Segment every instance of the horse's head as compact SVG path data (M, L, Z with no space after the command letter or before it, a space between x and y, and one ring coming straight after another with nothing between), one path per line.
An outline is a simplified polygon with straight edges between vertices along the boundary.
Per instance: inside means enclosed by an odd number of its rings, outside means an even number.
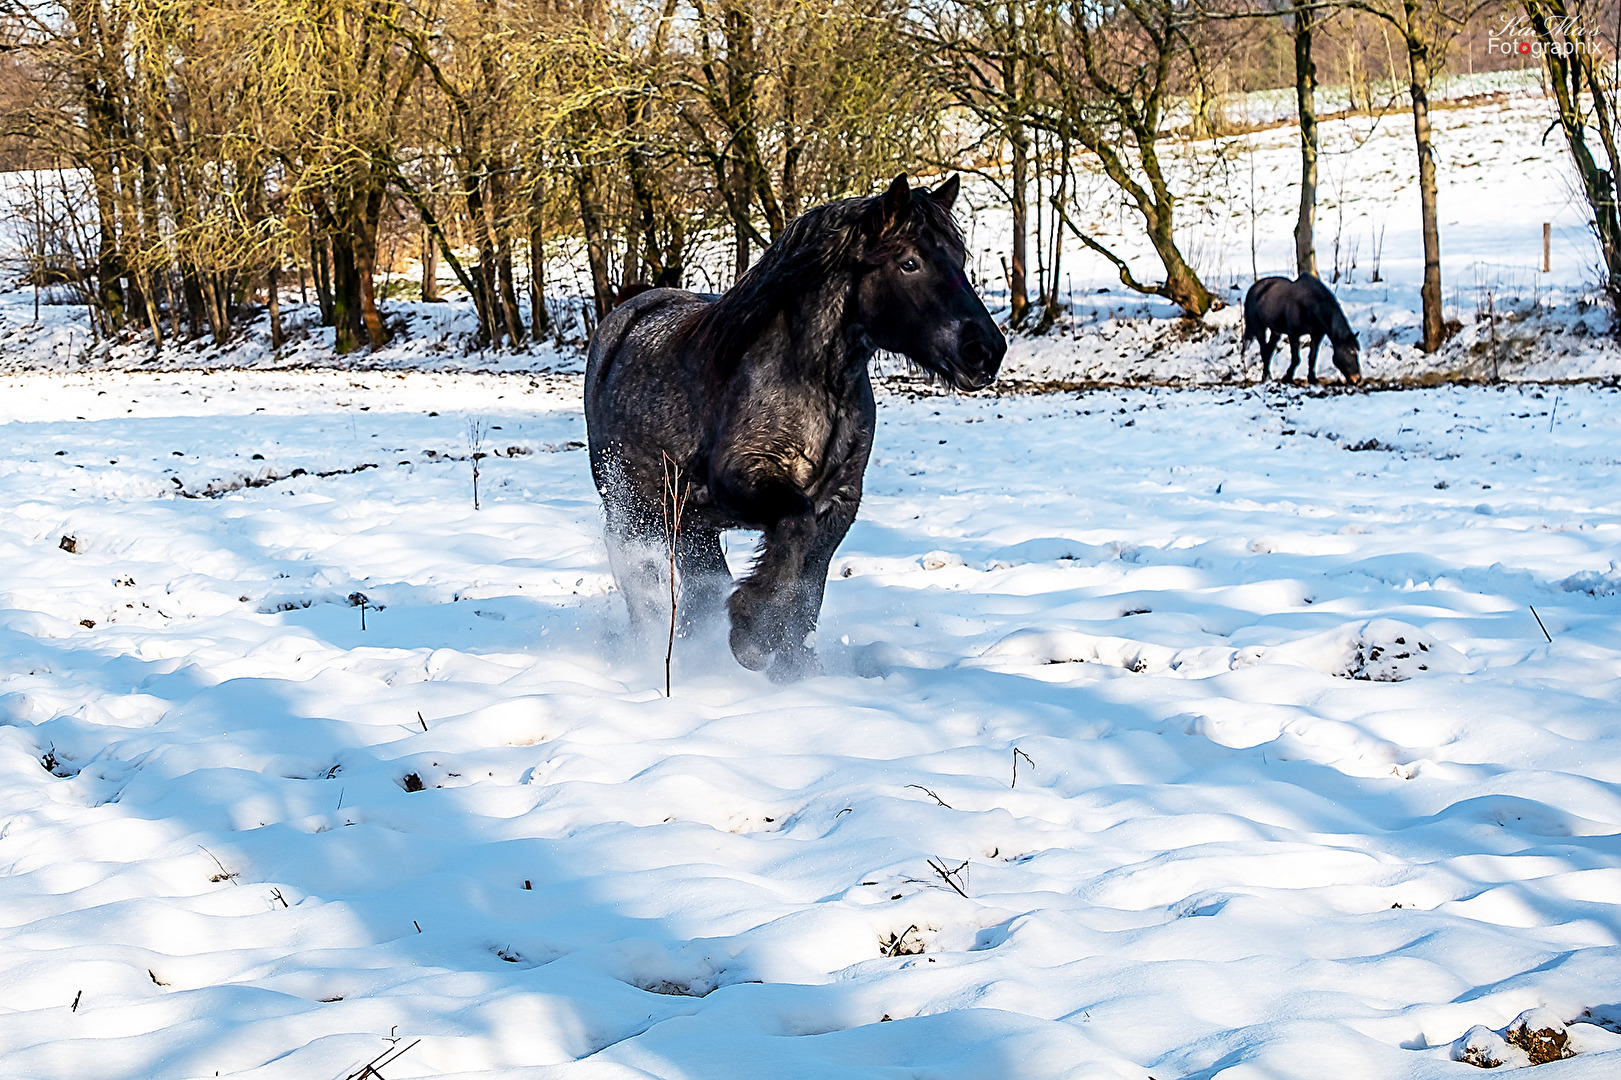
M864 221L863 269L856 294L857 316L871 341L880 348L901 354L962 390L980 389L995 379L1007 342L965 276L965 245L950 215L960 186L956 175L932 190L910 188L904 172L892 182L885 194L872 200Z
M1361 382L1361 375L1358 356L1359 342L1354 334L1333 344L1332 362L1345 378L1348 383L1353 384Z

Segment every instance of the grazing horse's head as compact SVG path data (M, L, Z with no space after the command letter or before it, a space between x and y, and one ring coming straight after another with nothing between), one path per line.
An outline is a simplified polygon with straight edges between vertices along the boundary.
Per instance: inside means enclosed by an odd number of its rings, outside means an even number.
M1358 355L1359 342L1356 336L1353 334L1349 337L1333 343L1332 362L1350 384L1360 383L1361 377Z
M1007 342L965 276L965 245L951 217L951 208L960 187L955 175L935 189L911 189L903 172L881 196L871 199L862 222L861 270L854 297L857 318L874 346L901 354L963 391L982 388L995 379Z

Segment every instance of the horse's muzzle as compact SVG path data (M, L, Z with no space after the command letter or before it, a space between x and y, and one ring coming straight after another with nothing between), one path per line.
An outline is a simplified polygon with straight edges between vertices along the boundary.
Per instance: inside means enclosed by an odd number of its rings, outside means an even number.
M981 389L990 384L995 379L1007 347L1005 338L993 330L995 338L987 341L982 335L975 335L962 342L957 363L953 367L953 382L959 390L970 391Z
M982 389L994 381L996 375L995 371L985 372L953 372L952 382L957 391L970 392Z

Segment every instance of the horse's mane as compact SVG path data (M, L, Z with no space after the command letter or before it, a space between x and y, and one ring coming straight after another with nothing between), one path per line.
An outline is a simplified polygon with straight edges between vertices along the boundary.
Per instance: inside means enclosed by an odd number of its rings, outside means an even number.
M793 220L737 282L718 299L701 309L688 328L688 341L711 357L721 371L730 370L774 316L836 274L851 272L859 263L879 261L902 239L927 231L960 250L963 246L962 235L948 207L921 190L913 191L908 210L898 222L885 220L881 205L884 196L848 198L812 208Z

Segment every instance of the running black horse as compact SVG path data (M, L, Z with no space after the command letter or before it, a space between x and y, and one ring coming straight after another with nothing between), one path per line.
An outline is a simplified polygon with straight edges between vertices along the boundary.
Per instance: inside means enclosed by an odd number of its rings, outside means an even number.
M1271 357L1280 338L1289 338L1291 361L1283 377L1284 382L1292 380L1300 359L1300 337L1310 337L1307 382L1317 384L1315 365L1319 346L1325 336L1333 343L1332 361L1349 384L1361 381L1358 357L1359 343L1334 295L1317 277L1302 273L1295 281L1280 277L1268 277L1257 281L1246 294L1244 305L1244 328L1241 343L1241 360L1251 338L1259 342L1263 383L1269 378Z
M897 353L959 390L977 390L995 379L1007 342L964 276L965 245L950 212L960 186L955 175L934 190L912 189L902 173L881 196L842 200L811 209L793 221L731 289L716 300L673 289L654 289L633 297L604 318L589 343L584 406L593 478L605 504L611 567L629 608L633 630L644 636L670 619L665 514L678 484L687 494L675 548L686 624L728 606L731 650L741 664L781 680L814 671L814 653L805 643L819 616L830 559L857 513L877 416L867 365L877 349ZM763 532L753 571L734 589L718 535L730 527Z

